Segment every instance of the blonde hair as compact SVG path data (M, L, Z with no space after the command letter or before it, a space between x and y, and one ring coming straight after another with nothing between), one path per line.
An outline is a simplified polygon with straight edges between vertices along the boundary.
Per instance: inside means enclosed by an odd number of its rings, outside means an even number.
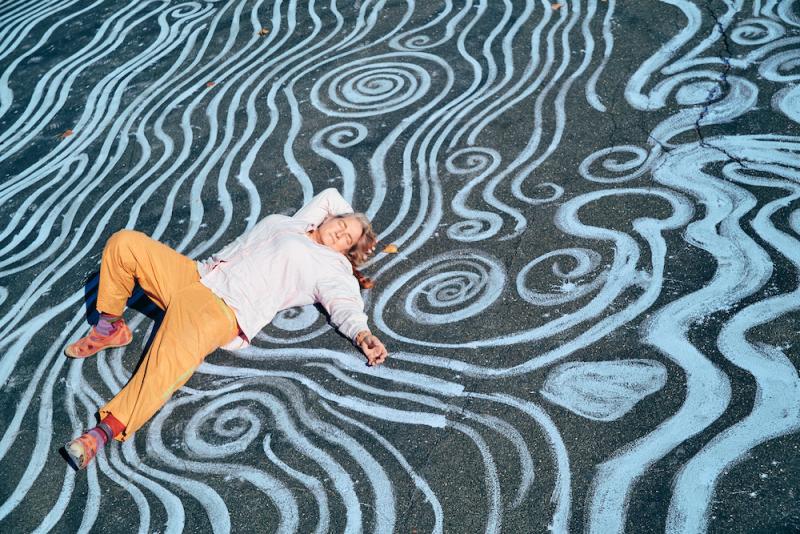
M373 281L365 276L359 271L358 267L364 263L374 251L377 244L377 236L372 228L371 223L364 213L351 213L334 216L334 218L345 218L350 217L355 219L361 224L362 234L358 240L345 254L351 264L354 275L362 288L368 289L374 286Z

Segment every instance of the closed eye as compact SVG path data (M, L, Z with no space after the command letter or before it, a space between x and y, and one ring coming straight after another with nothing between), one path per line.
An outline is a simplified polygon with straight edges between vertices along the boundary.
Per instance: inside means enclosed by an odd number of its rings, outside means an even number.
M346 223L342 220L340 218L340 228L345 234L348 245L352 245L352 238L348 232L347 234L346 228L347 230Z

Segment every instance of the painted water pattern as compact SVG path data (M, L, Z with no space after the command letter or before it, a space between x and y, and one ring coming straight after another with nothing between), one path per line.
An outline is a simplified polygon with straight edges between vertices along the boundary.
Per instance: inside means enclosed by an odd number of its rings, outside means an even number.
M797 363L800 249L800 3L792 0L623 2L615 0L314 1L256 0L105 2L7 0L0 5L0 416L0 531L90 530L112 519L133 531L403 532L638 531L698 532L718 527L718 512L748 505L770 520L769 505L755 496L776 490L773 474L796 449L800 410ZM372 218L383 243L397 243L400 254L378 254L365 270L378 284L364 296L375 328L391 350L391 364L371 370L314 307L287 310L242 353L217 352L134 440L110 447L87 472L75 474L57 455L57 447L93 421L93 411L125 383L144 347L157 310L140 299L128 317L141 342L80 362L62 357L63 345L85 333L103 241L117 228L137 228L196 259L209 255L271 212L289 213L331 185Z

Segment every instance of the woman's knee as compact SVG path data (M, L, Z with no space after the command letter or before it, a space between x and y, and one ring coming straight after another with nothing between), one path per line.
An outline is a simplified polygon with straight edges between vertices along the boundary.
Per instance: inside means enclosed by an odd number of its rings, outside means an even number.
M146 236L140 232L128 229L123 229L116 232L110 236L106 243L105 249L118 250L116 249L125 248L136 242L141 240L141 238Z

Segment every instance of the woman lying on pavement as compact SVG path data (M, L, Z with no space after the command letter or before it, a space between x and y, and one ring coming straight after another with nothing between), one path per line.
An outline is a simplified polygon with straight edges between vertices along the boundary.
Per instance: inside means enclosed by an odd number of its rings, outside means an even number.
M87 336L68 346L64 353L73 358L85 358L107 348L126 346L133 338L121 314L136 282L166 314L141 364L122 390L99 410L100 424L65 445L65 450L76 467L83 470L111 438L124 442L146 423L190 377L206 356L219 347L231 350L242 348L282 309L318 303L329 313L331 322L364 353L370 366L384 362L388 353L382 342L369 331L359 288L372 285L357 269L375 249L376 237L366 216L354 211L335 189L324 190L291 217L272 214L213 256L198 263L137 231L121 230L110 237L103 251L97 302L100 319Z

